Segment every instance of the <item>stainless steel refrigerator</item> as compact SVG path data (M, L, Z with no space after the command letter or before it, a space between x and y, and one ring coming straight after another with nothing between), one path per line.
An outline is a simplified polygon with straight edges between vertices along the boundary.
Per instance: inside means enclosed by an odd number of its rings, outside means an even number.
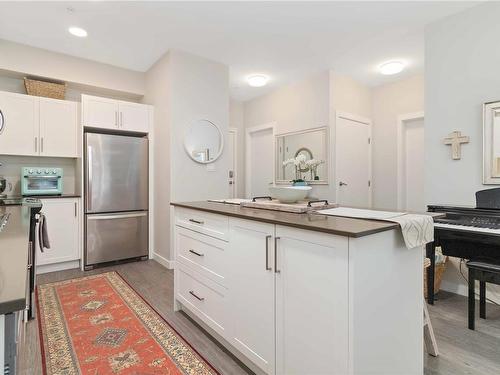
M85 188L85 248L84 261L85 269L92 269L96 264L126 259L148 257L148 138L129 136L92 133L85 133L85 162L84 166Z

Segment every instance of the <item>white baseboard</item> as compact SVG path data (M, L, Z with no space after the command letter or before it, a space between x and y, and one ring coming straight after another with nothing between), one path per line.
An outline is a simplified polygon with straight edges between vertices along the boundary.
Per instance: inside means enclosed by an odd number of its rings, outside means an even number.
M164 257L154 252L153 253L153 257L151 258L155 260L163 266L168 269L174 269L175 262L167 259Z
M58 271L66 270L71 269L80 268L80 261L78 260L74 260L76 261L71 261L52 264L42 265L37 265L36 268L36 274L41 274Z
M464 296L468 296L468 287L464 284L459 284L445 280L442 280L440 289L457 294Z

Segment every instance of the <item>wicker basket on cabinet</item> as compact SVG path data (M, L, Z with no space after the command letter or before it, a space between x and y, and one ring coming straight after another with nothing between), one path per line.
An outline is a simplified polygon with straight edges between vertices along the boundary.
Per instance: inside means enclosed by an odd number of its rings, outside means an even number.
M49 82L37 80L26 78L24 78L24 82L27 93L29 95L46 97L56 99L65 99L66 83L61 83Z

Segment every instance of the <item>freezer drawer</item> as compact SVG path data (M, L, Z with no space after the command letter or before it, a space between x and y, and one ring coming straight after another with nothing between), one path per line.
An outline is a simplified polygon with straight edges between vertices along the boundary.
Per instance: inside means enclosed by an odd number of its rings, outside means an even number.
M85 266L106 262L144 256L148 255L148 211L139 211L114 214L86 214L85 262Z

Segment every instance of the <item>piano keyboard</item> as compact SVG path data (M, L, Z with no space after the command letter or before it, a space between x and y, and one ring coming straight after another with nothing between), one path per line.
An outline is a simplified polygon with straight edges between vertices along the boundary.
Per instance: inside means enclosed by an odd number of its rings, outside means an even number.
M467 232L471 232L488 234L493 235L500 235L500 229L488 228L478 227L474 226L462 225L451 224L435 222L434 225L435 228L439 228L446 229L462 231Z

